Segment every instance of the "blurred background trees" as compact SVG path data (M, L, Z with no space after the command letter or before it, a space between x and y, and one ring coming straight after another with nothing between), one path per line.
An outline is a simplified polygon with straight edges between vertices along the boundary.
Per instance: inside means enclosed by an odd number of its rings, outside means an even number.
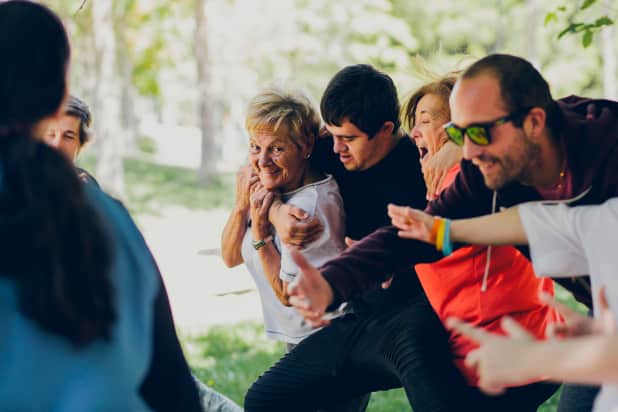
M146 156L153 161L192 168L202 183L208 183L214 174L235 169L245 159L246 139L243 128L246 101L260 89L274 84L304 90L316 103L329 78L345 64L368 62L392 74L403 96L425 79L417 57L423 58L423 65L438 74L465 67L470 61L492 52L507 52L525 56L537 65L549 81L556 97L574 94L616 98L618 38L612 23L618 13L618 0L572 0L565 6L561 0L434 0L420 3L404 0L197 0L176 2L168 0L88 0L82 6L82 0L46 0L47 4L63 16L72 36L73 54L71 73L72 92L89 102L93 109L97 141L90 150L98 160L96 175L105 187L122 197L124 190L121 158Z

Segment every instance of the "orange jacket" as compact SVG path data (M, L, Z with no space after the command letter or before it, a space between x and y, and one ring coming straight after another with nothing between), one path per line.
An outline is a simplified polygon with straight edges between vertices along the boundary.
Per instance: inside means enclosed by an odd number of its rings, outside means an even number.
M443 322L449 317L456 317L488 331L504 334L499 324L502 316L509 315L538 338L544 338L547 325L561 320L560 315L554 310L539 301L539 292L544 291L553 295L553 284L551 279L536 278L531 262L516 249L510 246L492 247L489 271L486 290L482 292L481 287L487 260L487 246L469 246L458 249L449 256L430 264L417 264L415 268L421 283L434 310ZM476 343L459 334L451 332L450 340L456 364L471 385L476 385L478 378L474 370L467 368L464 364L464 359L467 354L478 347ZM459 168L458 163L449 172L443 184L443 188L452 183Z

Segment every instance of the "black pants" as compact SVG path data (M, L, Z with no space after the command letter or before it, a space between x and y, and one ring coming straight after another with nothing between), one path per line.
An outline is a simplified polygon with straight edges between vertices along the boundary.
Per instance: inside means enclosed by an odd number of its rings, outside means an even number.
M352 314L336 320L329 326L307 338L255 381L246 394L244 407L247 412L266 411L310 411L370 392L403 387L415 412L459 411L533 411L557 389L557 384L536 384L513 389L499 397L488 397L468 386L452 362L447 333L423 295L420 295L368 316Z

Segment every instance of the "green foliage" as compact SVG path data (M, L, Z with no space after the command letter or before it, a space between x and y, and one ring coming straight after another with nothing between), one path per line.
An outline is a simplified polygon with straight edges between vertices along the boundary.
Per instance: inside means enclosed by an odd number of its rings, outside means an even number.
M146 213L156 215L162 206L171 205L181 206L192 209L208 209L222 207L231 207L233 202L234 176L230 174L215 176L206 187L199 184L196 171L192 169L160 165L149 161L136 159L125 159L124 163L128 202L131 212L141 214Z
M140 152L147 155L151 155L156 153L157 149L156 141L153 139L149 137L145 136L140 136L137 140L137 147Z
M226 174L214 177L209 185L203 186L198 182L196 170L192 169L162 165L143 159L128 158L124 160L125 179L127 190L127 206L133 215L146 214L157 215L164 206L180 206L192 209L209 209L222 207L231 208L233 201L233 191L235 187L235 176L231 174ZM95 171L95 159L91 156L81 156L78 160L78 165L89 171Z
M545 15L545 23L546 27L551 22L559 22L559 15L566 15L567 26L558 34L558 40L567 35L574 35L581 34L581 43L584 48L589 47L592 43L595 35L603 28L614 24L614 22L609 16L605 15L598 17L592 21L587 22L579 19L583 11L588 9L596 3L596 0L585 0L577 5L569 12L566 7L562 6L558 7L555 12L550 12Z

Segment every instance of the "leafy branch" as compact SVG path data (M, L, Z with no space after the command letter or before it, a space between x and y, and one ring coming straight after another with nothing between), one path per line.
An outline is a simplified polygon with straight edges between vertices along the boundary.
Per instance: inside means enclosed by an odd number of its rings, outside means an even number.
M557 36L559 40L567 34L582 35L582 44L584 48L588 47L592 42L595 34L603 28L614 24L614 21L608 16L604 15L591 22L578 21L577 18L581 12L589 8L597 2L597 0L584 0L568 15L567 19L568 25ZM550 12L546 14L544 23L546 27L550 22L559 20L559 15L567 13L567 8L564 6L559 6L554 12Z

